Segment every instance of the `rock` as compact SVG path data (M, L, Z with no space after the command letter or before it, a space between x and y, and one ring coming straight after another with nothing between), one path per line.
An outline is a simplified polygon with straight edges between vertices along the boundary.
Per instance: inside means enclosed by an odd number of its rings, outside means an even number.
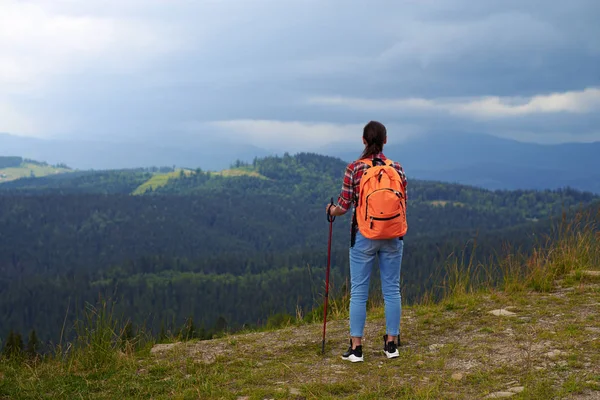
M296 396L297 396L301 395L301 391L298 389L294 388L290 388L289 391L290 394Z
M583 276L592 277L600 277L600 271L590 270L583 270L585 271L581 271Z
M556 359L561 356L567 354L559 350L553 350L545 354L546 357L552 359Z
M520 393L524 391L524 387L522 386L516 386L518 387L513 387L507 390L514 393Z
M490 311L488 312L496 316L515 316L516 314L516 313L509 311L508 311L505 309L499 309Z
M484 398L486 399L505 398L511 397L515 395L517 393L500 391L498 392L494 392Z
M458 372L453 374L452 374L451 378L456 381L459 381L463 379L463 374Z
M154 345L150 351L153 354L165 352L170 350L181 343L182 342L175 342L177 343L162 344L158 344Z
M444 347L444 344L433 344L429 346L429 350L432 351L434 351L440 349Z

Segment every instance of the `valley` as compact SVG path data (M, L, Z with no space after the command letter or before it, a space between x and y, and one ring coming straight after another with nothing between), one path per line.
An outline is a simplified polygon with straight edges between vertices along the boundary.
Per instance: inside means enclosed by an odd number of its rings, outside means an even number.
M216 326L233 330L267 324L270 319L299 310L307 314L321 302L324 276L327 224L322 206L339 193L345 162L337 158L308 153L256 159L251 163L238 162L222 173L197 170L150 169L79 171L36 178L26 178L0 184L0 325L5 330L12 329L24 334L34 329L46 344L58 340L65 317L69 328L87 304L103 299L115 304L115 311L157 335L163 330L176 330L191 319L203 329L203 338L215 334ZM562 212L591 206L599 200L596 195L570 189L538 191L493 191L461 185L411 179L409 175L409 228L402 267L403 295L407 302L418 301L422 295L438 285L444 274L444 268L453 256L481 260L503 253L509 243L524 253L551 231ZM333 294L344 293L347 276L350 218L341 218L335 223L332 256ZM377 273L372 281L373 290L377 290Z

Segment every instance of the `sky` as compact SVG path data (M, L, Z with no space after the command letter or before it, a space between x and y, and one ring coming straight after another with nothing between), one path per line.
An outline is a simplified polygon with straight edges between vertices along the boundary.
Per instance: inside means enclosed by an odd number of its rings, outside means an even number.
M186 137L236 141L278 151L304 151L331 143L359 141L364 123L377 119L387 126L390 139L400 141L423 134L463 132L488 134L530 142L549 143L600 141L600 0L549 1L543 0L373 0L367 1L277 0L0 0L0 132L44 138L74 138L84 140L157 140L167 142Z

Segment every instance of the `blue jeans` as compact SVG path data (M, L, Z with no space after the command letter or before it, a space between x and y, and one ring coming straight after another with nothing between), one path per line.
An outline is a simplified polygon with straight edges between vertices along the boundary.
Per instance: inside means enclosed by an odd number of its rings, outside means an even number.
M366 315L366 307L368 296L370 275L376 256L379 255L379 262L382 291L385 304L385 313L387 334L393 336L399 336L401 313L400 275L404 241L397 239L373 240L364 237L357 228L355 244L350 249L350 268L351 288L350 311L350 336L355 337L363 337Z

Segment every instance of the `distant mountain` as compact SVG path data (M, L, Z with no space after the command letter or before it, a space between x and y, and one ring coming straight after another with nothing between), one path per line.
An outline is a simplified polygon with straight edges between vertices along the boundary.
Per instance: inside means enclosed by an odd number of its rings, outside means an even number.
M55 140L24 137L0 133L0 156L10 156L15 155L38 160L45 160L50 164L64 163L76 169L114 169L162 166L175 166L195 169L199 167L206 170L220 170L229 167L234 160L252 161L254 157L260 157L270 155L267 151L252 145L234 142L225 138L213 138L195 137L191 135L171 135L159 140L155 139L141 140L137 142L127 141L119 142L113 141Z
M592 143L573 143L549 145L526 143L480 134L466 134L455 133L440 135L426 135L411 139L401 144L390 143L385 149L386 155L401 162L410 177L422 179L452 182L478 186L490 189L551 189L571 187L581 190L600 193L600 142ZM354 151L330 152L346 161L356 159L361 149Z
M600 194L600 143L574 143L547 145L520 142L482 134L454 133L420 135L400 144L390 143L384 150L388 156L401 162L410 178L442 181L477 186L488 189L553 189L569 187ZM245 143L233 141L226 136L216 137L208 135L174 134L162 137L148 137L136 142L128 141L119 142L74 140L48 140L0 134L0 156L18 156L46 161L51 164L64 163L76 169L115 169L172 166L215 171L226 169L237 160L249 162L256 158L273 155L264 149ZM355 143L335 144L320 148L316 152L338 157L347 162L356 159L363 148L358 138Z

